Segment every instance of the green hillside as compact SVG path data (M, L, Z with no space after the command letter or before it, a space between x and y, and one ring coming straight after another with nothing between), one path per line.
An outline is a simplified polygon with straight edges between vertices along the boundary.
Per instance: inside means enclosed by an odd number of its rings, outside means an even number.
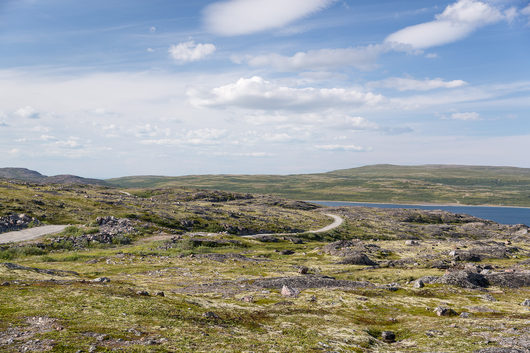
M111 185L125 188L182 186L224 190L228 191L273 194L292 199L319 200L341 200L365 202L421 203L443 203L471 205L506 205L530 207L530 169L509 167L467 166L437 165L411 166L375 165L316 174L306 174L281 176L277 175L197 175L177 177L145 176L126 177L107 180Z

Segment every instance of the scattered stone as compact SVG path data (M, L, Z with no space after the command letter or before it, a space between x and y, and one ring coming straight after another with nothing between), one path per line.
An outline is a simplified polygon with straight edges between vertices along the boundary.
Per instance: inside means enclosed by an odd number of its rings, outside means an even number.
M382 339L386 342L391 343L395 342L396 337L394 332L390 331L384 331L381 333Z
M20 230L25 229L31 226L37 226L41 223L35 218L28 216L24 214L11 214L6 216L0 217L0 233Z
M281 253L279 254L284 255L291 255L295 253L293 250L283 250L279 252Z
M511 288L530 287L530 271L514 271L512 272L501 272L491 273L484 275L489 285Z
M3 281L0 285L1 286L9 286L10 284L10 282L6 281L4 283Z
M520 304L523 306L525 306L530 307L530 299L526 299Z
M309 273L309 268L305 266L300 266L298 269L298 273L300 274L304 274L304 275Z
M155 296L165 297L165 293L162 291L157 291L155 294Z
M315 302L317 301L317 297L314 295L313 295L307 300L310 302Z
M296 297L300 294L300 290L290 287L284 284L281 290L281 295L285 297Z
M97 278L93 280L92 281L92 282L97 283L109 283L111 281L110 278L104 277L101 277Z
M43 274L58 276L79 276L78 272L61 270L49 269L43 269L23 266L21 265L10 263L1 263L0 265L2 265L8 269L11 270L18 270L31 271Z
M142 296L148 296L150 295L149 292L148 292L144 290L139 290L141 291L137 291L136 294Z
M462 318L468 318L472 315L470 313L466 312L462 312L459 316Z
M420 279L416 281L415 280L413 287L416 288L423 288L425 286L424 282Z
M496 302L498 300L495 298L490 294L487 294L479 296L484 300L492 302Z
M468 271L456 271L454 272L450 272L439 278L434 282L437 283L453 285L464 288L488 287L488 280L482 275L474 272Z
M419 242L416 240L406 240L405 243L406 246L415 246L419 245Z
M241 301L248 303L253 303L254 301L254 300L253 296L249 295L247 296L243 296L245 297L241 298Z
M354 254L346 257L338 263L341 264L358 265L373 266L378 265L378 263L373 261L366 255L362 253L357 253L359 254Z
M208 319L214 319L216 320L220 318L216 313L209 311L210 312L206 312L203 314L203 318L204 317Z
M253 238L261 242L278 242L279 240L275 236L267 235L258 235Z
M511 347L492 347L490 348L486 348L475 351L473 352L476 353L526 353L529 351Z
M444 307L438 307L434 309L434 311L437 315L438 316L454 316L458 315L457 312L450 308Z

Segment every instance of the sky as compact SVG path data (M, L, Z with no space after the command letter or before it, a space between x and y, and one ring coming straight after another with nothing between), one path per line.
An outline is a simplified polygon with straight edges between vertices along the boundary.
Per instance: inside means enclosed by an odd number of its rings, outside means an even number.
M530 168L530 0L403 0L226 0L222 1L146 0L0 0L0 167L27 167L47 175L70 174L101 178L137 175L242 174L286 174L320 172L383 163L407 165L434 164L506 165Z

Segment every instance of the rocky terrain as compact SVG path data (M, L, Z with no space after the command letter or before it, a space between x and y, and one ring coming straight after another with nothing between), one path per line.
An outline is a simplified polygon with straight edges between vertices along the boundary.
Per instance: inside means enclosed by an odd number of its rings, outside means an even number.
M40 223L36 218L28 216L24 214L9 214L0 218L0 233L3 233L11 231L15 231L25 229L32 226L38 226Z
M72 186L0 183L1 215L16 225L15 217L42 223L71 221L73 225L61 233L25 243L0 246L0 351L4 352L234 352L529 352L530 342L530 234L527 225L503 225L473 217L436 211L361 208L322 208L309 204L268 196L188 189L143 189L117 190L94 186ZM324 213L343 217L342 226L324 233L307 232L333 222Z

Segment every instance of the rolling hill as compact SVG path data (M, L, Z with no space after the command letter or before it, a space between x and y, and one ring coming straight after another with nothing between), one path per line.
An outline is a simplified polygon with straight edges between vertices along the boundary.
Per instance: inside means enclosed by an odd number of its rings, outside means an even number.
M150 176L135 176L105 180L111 185L124 188L163 187L192 187L240 192L272 194L292 199L315 200L337 200L369 202L408 203L429 203L475 205L505 205L530 207L530 168L442 165L404 166L388 165L374 165L324 173L288 175L196 175L176 177Z
M67 175L45 176L38 172L24 168L0 168L0 179L15 180L43 184L77 184L100 185L108 185L104 180L85 178L73 175Z

